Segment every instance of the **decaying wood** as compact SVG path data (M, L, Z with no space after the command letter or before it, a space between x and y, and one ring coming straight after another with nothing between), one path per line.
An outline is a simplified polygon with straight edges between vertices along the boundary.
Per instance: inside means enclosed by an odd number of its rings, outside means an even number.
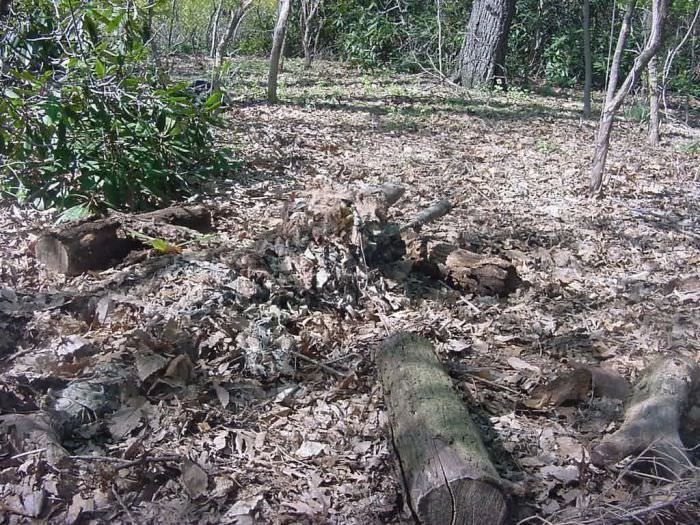
M387 219L387 212L390 207L400 200L405 192L405 187L399 185L388 183L377 186L367 186L363 188L354 195L353 200L356 212L364 221L373 220L378 220L385 223Z
M440 363L429 340L407 333L398 333L386 339L378 350L376 360L387 406L394 447L399 459L405 488L413 510L422 524L501 524L507 516L507 505L501 483L476 427L472 422L468 411L454 390L450 379Z
M56 228L41 235L34 246L37 259L52 270L68 275L77 275L90 270L103 270L120 261L131 251L143 245L139 241L129 237L129 231L142 232L147 229L150 236L157 236L158 225L182 227L200 232L211 231L211 213L202 205L192 207L172 207L147 213L130 216L122 214L75 224L69 224Z
M601 465L612 464L630 455L648 451L656 456L659 464L664 466L671 473L678 475L684 472L692 465L680 436L681 417L686 409L691 392L698 387L700 380L700 366L691 360L678 357L667 357L652 363L635 386L629 403L626 410L623 424L615 433L604 438L600 444L592 450L591 459L594 464ZM693 448L698 443L689 443Z
M418 229L424 225L429 223L442 217L451 211L452 207L451 203L447 200L441 200L418 213L414 218L401 228L403 230L414 229L414 230Z
M505 296L514 291L519 285L521 281L512 263L501 258L486 256L471 252L454 245L423 238L414 238L408 242L407 255L415 261L413 266L416 270L437 278L442 278L451 285L463 290L479 295L486 295Z

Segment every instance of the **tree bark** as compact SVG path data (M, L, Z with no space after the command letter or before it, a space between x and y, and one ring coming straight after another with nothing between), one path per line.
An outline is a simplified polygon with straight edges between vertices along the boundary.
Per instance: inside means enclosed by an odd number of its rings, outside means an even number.
M649 101L650 110L649 133L649 141L652 146L658 146L660 139L660 121L659 98L658 65L658 59L656 55L649 60L647 71L648 75Z
M479 433L462 401L453 389L451 380L441 365L429 340L407 333L398 333L385 340L377 352L376 359L379 376L383 387L394 448L399 460L404 485L410 504L420 523L425 525L460 524L502 524L506 518L507 507L500 480Z
M316 38L321 28L321 23L316 23L323 0L302 0L300 14L300 27L302 35L302 48L304 55L304 68L310 70L314 56Z
M583 118L589 118L591 113L591 98L592 76L591 36L590 31L590 0L583 0L583 43L584 65L584 83L583 106Z
M615 115L634 83L639 77L661 45L664 22L668 11L669 0L654 0L652 7L651 33L645 46L635 60L632 68L619 88L617 88L621 59L625 43L630 30L632 16L636 5L636 0L631 0L624 17L611 67L609 83L607 91L605 104L599 126L590 178L590 189L593 194L599 193L602 187L603 175L610 143L610 139Z
M459 59L459 71L455 78L461 80L462 85L468 88L484 87L490 85L498 78L505 78L505 70L504 63L509 29L515 6L515 0L476 0L473 5Z
M0 19L1 19L9 15L11 11L12 0L0 0Z
M268 79L268 88L267 93L269 102L274 103L278 101L277 90L277 82L284 39L286 32L286 26L290 10L291 0L279 0L278 7L278 16L273 35L273 41L270 59Z
M240 27L240 25L252 3L252 0L242 0L235 11L231 13L231 17L224 33L221 37L216 47L212 79L212 91L218 90L221 82L221 71L225 54L229 45L234 41Z
M451 244L425 238L405 239L407 245L406 249L408 257L414 261L413 269L431 277L441 279L457 289L478 295L487 295L504 297L515 291L522 282L513 264L502 258L482 255L463 249Z
M652 363L635 386L621 426L614 434L607 436L592 450L591 461L596 465L604 465L613 464L630 455L647 451L658 456L655 464L664 466L667 471L660 474L671 473L678 476L693 467L680 436L684 410L688 408L690 398L700 383L700 368L692 359L667 357Z
M213 18L211 32L211 36L210 57L213 58L216 56L216 52L218 41L218 33L220 21L223 5L223 0L219 0L218 4L216 6L215 12Z

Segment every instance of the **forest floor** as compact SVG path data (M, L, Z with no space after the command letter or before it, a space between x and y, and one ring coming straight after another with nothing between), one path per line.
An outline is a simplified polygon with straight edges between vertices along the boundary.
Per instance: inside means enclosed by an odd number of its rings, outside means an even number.
M33 450L19 452L0 440L0 523L26 522L39 516L61 523L410 523L410 513L404 507L372 352L389 333L407 329L431 339L480 428L500 475L513 486L513 523L612 523L666 517L667 523L700 521L698 483L661 483L653 476L633 475L629 461L604 470L588 464L590 447L616 428L622 415L622 399L575 396L557 406L536 403L537 389L578 366L609 368L631 384L657 355L700 356L700 129L687 125L682 109L665 125L660 147L650 148L633 106L617 122L607 166L605 192L598 200L587 197L587 171L597 122L580 119L579 93L541 88L538 93L513 88L507 93L465 92L424 76L359 72L328 61L304 72L297 61L289 61L281 78L279 105L264 103L265 61L245 61L233 67L231 105L224 112L227 127L216 136L243 159L238 173L229 180L211 181L199 201L214 209L217 235L190 245L180 254L153 256L106 271L68 278L47 271L32 257L31 243L54 218L4 202L0 207L0 413L30 412L67 398L77 384L102 396L98 410L91 406L69 438L60 438L62 451L50 454L55 439L42 438ZM464 295L439 282L410 274L364 274L361 298L350 307L330 293L310 303L294 299L302 295L273 274L259 281L280 301L242 299L231 283L241 248L255 249L256 241L281 224L286 203L308 191L331 192L394 181L408 188L389 218L398 222L439 199L449 199L455 207L449 215L423 228L425 233L482 254L498 255L514 262L524 285L506 299ZM189 60L176 63L178 73L189 78L205 76L206 60ZM170 366L181 353L193 366L182 374ZM698 101L691 105L688 123L698 125ZM117 369L115 380L107 386L97 377Z

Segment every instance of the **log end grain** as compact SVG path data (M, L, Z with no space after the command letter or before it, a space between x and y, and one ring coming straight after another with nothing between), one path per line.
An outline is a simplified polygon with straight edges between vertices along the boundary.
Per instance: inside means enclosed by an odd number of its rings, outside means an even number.
M461 479L437 488L420 498L416 512L421 523L428 524L437 524L450 523L468 525L492 524L497 525L504 523L508 515L508 504L499 488L487 482L475 480Z

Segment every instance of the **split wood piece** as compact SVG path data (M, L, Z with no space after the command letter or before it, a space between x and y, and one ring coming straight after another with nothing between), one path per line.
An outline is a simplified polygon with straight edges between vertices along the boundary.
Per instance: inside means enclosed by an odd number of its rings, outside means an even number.
M596 465L613 464L630 455L640 453L648 449L657 457L659 462L673 474L680 475L692 466L679 433L681 424L681 419L693 389L697 389L700 379L700 366L691 360L678 357L667 357L652 363L635 386L625 413L624 421L619 430L604 439L591 453L591 461ZM698 443L689 443L693 447Z
M353 199L356 212L363 221L373 221L378 220L382 223L387 222L387 212L390 207L399 201L405 192L405 187L391 183L385 183L378 186L366 186L356 193Z
M442 278L451 285L463 290L479 295L493 295L503 297L514 291L522 283L513 264L502 258L486 256L468 251L451 244L423 238L415 238L407 241L407 254L415 261L414 269L435 278Z
M444 216L452 210L452 206L449 200L442 200L419 212L411 221L400 228L403 231L411 229L416 230L423 226Z
M35 253L38 260L54 271L69 275L77 275L90 270L102 270L125 258L129 252L142 246L141 242L127 237L126 230L141 231L145 223L154 228L158 225L173 225L201 232L211 231L211 213L202 205L192 207L172 207L147 213L132 216L121 214L110 217L65 225L43 234L36 242Z
M376 360L386 402L395 451L399 459L405 488L412 508L421 524L502 524L506 518L507 504L501 481L489 457L480 435L461 399L453 389L451 380L441 365L430 342L423 338L409 333L397 333L384 341L378 350Z

